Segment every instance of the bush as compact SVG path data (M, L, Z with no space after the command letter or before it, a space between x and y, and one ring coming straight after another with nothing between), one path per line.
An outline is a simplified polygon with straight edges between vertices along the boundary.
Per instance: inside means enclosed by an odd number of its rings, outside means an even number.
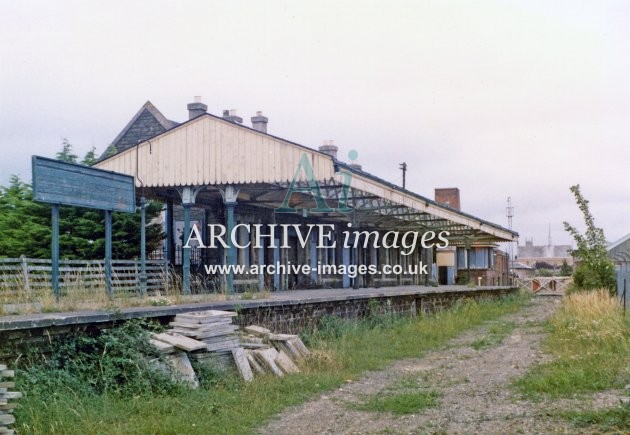
M31 358L31 364L20 370L19 375L23 390L27 392L42 393L66 388L86 394L110 394L124 396L130 396L150 394L165 394L180 387L172 381L170 374L161 370L149 361L160 356L149 343L149 330L159 328L159 324L137 321L129 321L120 326L104 331L98 335L77 334L66 338L54 344L51 355Z
M601 263L591 264L582 263L577 265L573 274L573 284L569 291L598 289L599 288L604 288L608 289L610 293L614 295L616 290L616 280L614 266L611 262L599 262Z
M595 222L588 205L589 201L582 196L579 185L574 185L570 189L574 195L577 204L583 215L586 229L583 235L571 224L564 222L565 230L571 234L577 244L577 249L573 250L572 254L579 264L575 269L573 285L575 289L584 289L588 290L605 288L614 296L616 289L616 283L614 265L608 257L606 239L603 230L595 226Z

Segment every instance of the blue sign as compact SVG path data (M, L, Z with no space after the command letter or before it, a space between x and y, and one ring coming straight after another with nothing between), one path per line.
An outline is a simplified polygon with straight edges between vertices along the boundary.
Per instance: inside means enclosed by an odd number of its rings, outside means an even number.
M107 210L134 213L136 207L134 177L114 172L97 169L82 165L36 156L32 156L32 187L35 200L43 202Z

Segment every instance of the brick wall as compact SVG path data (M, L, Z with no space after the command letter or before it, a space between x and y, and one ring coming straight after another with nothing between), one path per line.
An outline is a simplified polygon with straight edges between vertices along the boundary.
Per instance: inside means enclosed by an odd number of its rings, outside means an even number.
M231 309L240 312L235 322L242 326L254 324L266 327L278 333L297 333L314 326L323 316L335 316L347 319L363 318L371 312L382 314L386 313L410 316L428 314L451 307L459 300L468 299L480 300L487 299L495 299L516 292L516 288L503 288L491 289L470 289L439 291L428 293L406 294L386 296L352 296L330 300L278 302L252 301L249 306L235 303L230 306L208 307L203 309ZM144 315L138 314L124 319L113 316L109 319L101 318L96 321L43 327L31 326L24 326L11 330L0 330L0 359L10 363L25 353L34 350L45 353L56 340L65 335L78 333L87 334L98 334L100 330L112 327L131 318L150 318L166 324L174 319L174 310L184 311L177 307L164 309L164 314L156 313L155 309L147 310ZM196 307L187 310L192 311L201 309Z

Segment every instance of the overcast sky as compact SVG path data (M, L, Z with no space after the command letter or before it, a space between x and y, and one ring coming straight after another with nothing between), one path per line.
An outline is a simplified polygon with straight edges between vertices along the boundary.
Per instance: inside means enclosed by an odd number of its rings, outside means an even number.
M523 239L533 237L536 244L545 244L550 224L554 243L570 243L561 221L582 222L568 187L580 182L598 222L611 242L630 231L630 1L624 1L365 1L214 1L162 2L18 1L0 0L0 185L15 173L30 181L30 155L53 156L66 136L81 156L94 145L100 154L147 99L171 120L187 120L186 104L200 94L212 114L235 108L247 121L259 109L269 118L269 132L314 148L324 139L334 139L343 158L354 148L364 169L395 183L402 182L398 163L408 163L407 188L432 198L434 187L460 187L464 211L506 226L506 198L511 195L515 208L514 227Z

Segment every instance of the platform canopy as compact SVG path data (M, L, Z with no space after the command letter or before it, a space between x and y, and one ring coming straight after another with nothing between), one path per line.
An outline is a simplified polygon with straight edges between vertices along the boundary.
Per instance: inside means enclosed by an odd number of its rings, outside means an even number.
M230 185L239 188L238 203L274 209L281 205L301 160L306 154L323 196L330 207L337 209L341 204L353 209L350 213L334 212L316 215L329 221L352 222L363 228L429 231L449 230L452 243L488 242L492 243L518 240L517 233L421 196L340 161L327 154L206 113L170 129L133 147L98 162L95 167L135 176L137 188L141 188L146 196L164 200L177 194L177 189L185 187L198 188L197 205L210 204L220 198L221 190ZM312 196L306 193L293 193L290 206L299 209L316 207ZM304 187L309 185L305 172L299 171L297 184ZM350 188L344 188L343 182L351 174Z

